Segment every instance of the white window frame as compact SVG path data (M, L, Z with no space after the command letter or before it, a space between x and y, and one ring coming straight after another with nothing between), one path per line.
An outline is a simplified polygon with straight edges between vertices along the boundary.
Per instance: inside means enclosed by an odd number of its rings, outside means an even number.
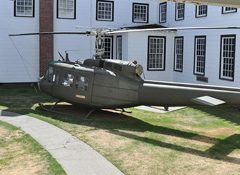
M159 23L166 23L167 21L167 2L163 2L165 3L160 3L159 8Z
M113 37L111 36L105 36L104 39L104 44L103 42L104 46L104 54L103 58L106 59L113 59ZM107 40L110 40L108 41L107 42L106 44L106 39Z
M184 45L184 37L182 36L177 36L179 37L175 37L175 46L174 61L174 71L182 72L183 70L183 61Z
M164 36L149 36L148 39L148 71L164 71L165 69L166 50L166 37Z
M57 18L64 19L76 19L76 0L57 0Z
M135 23L148 23L149 15L149 4L141 3L133 3L132 16L132 22ZM140 16L144 16L145 20L140 18L142 17Z
M185 3L175 3L175 20L177 21L184 20L185 14ZM183 16L180 16L181 15Z
M97 0L96 16L96 20L99 21L113 21L114 19L114 1Z
M235 67L235 61L236 43L236 35L222 35L221 38L221 49L220 66L220 79L232 81L234 81ZM228 50L223 50L226 48L228 48Z
M14 16L17 17L34 17L35 1L36 0L15 0L14 3Z
M208 10L208 6L206 5L196 5L196 18L205 17L207 16ZM205 8L207 9L202 9ZM203 13L204 12L206 13Z
M205 74L206 55L206 36L196 36L195 39L194 57L194 74L196 75L200 75L204 76Z
M222 14L236 13L237 12L237 8L227 7L222 7Z
M123 47L121 46L123 46L122 41L122 36L117 36L116 39L116 59L122 60L124 58L122 56L123 52L122 51Z

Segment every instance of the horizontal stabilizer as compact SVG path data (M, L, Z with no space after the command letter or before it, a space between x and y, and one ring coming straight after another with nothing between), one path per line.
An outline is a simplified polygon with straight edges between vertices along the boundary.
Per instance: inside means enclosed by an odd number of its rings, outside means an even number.
M215 106L220 105L226 103L226 102L209 96L201 96L203 97L199 97L192 99L193 102L198 104L210 106Z

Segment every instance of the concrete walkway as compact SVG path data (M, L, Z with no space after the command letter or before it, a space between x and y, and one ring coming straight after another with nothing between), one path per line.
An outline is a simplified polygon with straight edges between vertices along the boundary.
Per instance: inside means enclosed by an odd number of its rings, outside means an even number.
M17 127L24 131L30 135L50 153L58 162L63 168L68 175L124 175L118 169L102 156L94 150L89 146L75 137L63 130L50 124L40 120L24 115L20 115L13 113L4 111L0 111L0 120L1 120Z

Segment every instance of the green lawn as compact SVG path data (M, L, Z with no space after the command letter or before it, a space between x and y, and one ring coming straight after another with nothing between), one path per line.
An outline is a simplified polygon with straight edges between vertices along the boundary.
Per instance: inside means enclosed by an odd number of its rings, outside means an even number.
M137 174L170 175L190 175L194 174L199 175L217 174L222 175L240 175L240 112L235 108L227 106L211 107L200 107L194 106L174 112L165 114L159 114L132 109L133 113L129 114L105 111L97 111L87 118L85 116L88 111L79 107L75 107L64 103L58 105L56 109L66 114L56 114L43 111L38 107L37 103L40 102L50 105L51 99L42 93L36 94L32 88L24 87L0 86L0 108L32 116L53 124L69 132L87 143L102 154L126 174L133 175Z

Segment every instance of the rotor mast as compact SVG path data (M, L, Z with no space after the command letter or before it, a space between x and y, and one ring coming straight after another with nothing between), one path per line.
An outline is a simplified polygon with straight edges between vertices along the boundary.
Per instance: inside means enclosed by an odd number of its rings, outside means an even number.
M105 46L104 45L104 38L107 34L108 36L110 31L111 30L102 28L97 28L95 31L91 32L91 34L96 36L95 47L95 59L104 59Z
M96 29L95 33L96 37L95 46L95 59L103 59L105 49L104 44L104 35L106 35L106 31L105 33L104 30L100 28L101 29Z

